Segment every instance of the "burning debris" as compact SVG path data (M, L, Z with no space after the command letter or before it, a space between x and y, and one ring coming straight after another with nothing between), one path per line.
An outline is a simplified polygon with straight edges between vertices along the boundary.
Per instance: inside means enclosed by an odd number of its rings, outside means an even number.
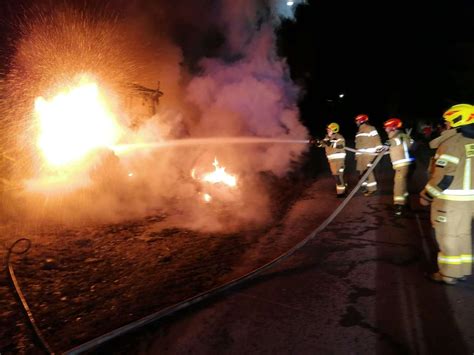
M224 196L228 200L229 198L235 200L236 196L235 197L237 186L237 177L226 172L224 167L219 166L218 158L215 158L213 164L215 170L212 172L205 173L198 177L195 168L190 172L193 179L201 182L202 187L199 188L199 193L204 201L208 203L213 201L214 193L218 193L221 200ZM206 191L210 189L214 191L212 195ZM202 190L207 192L200 191Z

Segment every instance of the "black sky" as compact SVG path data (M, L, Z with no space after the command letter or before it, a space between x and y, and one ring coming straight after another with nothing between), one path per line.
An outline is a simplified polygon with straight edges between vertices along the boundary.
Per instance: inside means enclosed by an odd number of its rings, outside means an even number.
M308 0L308 6L301 6L296 13L297 22L285 22L280 31L281 37L280 44L282 52L287 56L295 80L304 84L308 91L302 100L303 119L310 128L320 129L321 121L345 121L362 112L368 113L374 122L381 123L390 116L398 116L407 121L425 119L438 120L445 109L453 104L463 102L474 103L474 22L472 18L474 11L474 1L412 2L396 1L374 2L361 1L353 2ZM345 93L343 100L338 98L339 93Z

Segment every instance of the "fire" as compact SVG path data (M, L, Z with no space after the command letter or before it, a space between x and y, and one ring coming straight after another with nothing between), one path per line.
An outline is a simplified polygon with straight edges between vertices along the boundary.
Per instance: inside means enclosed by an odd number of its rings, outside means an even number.
M39 137L37 143L46 161L50 164L57 167L79 161L94 149L102 147L110 147L116 143L120 134L120 130L115 118L107 104L105 97L100 91L98 85L83 75L78 86L67 88L49 100L39 96L35 101L35 113L39 123Z
M207 186L206 190L210 189L212 192L212 196L209 192L200 192L199 195L201 195L204 202L209 203L214 200L216 194L218 200L227 200L235 194L229 191L234 191L237 186L237 177L226 172L225 167L221 167L218 161L215 157L213 164L215 170L212 172L204 174L199 178L195 168L191 170L191 176L194 180L198 180L202 182L207 184L211 184L211 186Z
M236 187L237 185L237 179L235 176L231 175L226 172L224 167L219 167L219 163L217 159L218 158L215 158L213 164L215 168L215 172L205 174L202 178L203 181L208 182L214 184L221 183L227 185L231 187Z

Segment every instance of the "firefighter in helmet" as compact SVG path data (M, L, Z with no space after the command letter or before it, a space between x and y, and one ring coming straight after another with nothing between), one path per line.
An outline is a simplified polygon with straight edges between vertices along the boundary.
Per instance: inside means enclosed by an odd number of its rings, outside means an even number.
M345 139L339 132L339 124L334 122L331 123L326 126L327 135L323 140L318 142L318 147L324 147L332 175L333 175L336 181L336 193L338 197L344 197L346 193L346 185L343 178L345 166L345 158L346 154L344 149L345 147Z
M355 117L355 121L358 126L358 131L355 137L356 159L356 169L361 177L367 169L371 167L372 163L375 158L375 154L377 150L383 147L378 133L374 126L370 125L368 121L369 120L368 116L364 114L361 114ZM363 182L362 187L365 196L371 196L377 189L377 184L374 173L372 171L365 182Z
M434 228L439 248L438 259L438 265L439 271L429 276L432 280L449 284L454 284L470 275L473 261L471 246L471 223L474 216L474 106L467 104L459 104L451 107L443 116L450 125L452 129L442 136L436 142L435 166L429 181L420 195L420 203L426 206L431 203L431 222Z
M413 141L410 136L401 130L403 124L401 120L397 118L391 118L384 122L384 127L389 139L388 144L392 166L395 171L393 193L393 199L395 207L394 214L400 216L403 212L404 206L406 205L408 196L407 187L407 177L410 165L415 160L410 156L409 149L413 143Z

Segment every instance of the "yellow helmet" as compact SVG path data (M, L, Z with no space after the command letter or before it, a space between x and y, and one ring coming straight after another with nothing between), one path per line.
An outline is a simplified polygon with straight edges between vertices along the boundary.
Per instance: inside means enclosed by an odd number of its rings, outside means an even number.
M339 124L334 122L331 123L327 125L327 128L330 129L335 133L338 133L339 131Z
M474 123L474 106L467 104L458 104L453 106L449 109L443 114L443 118L449 123L452 128L457 127Z

